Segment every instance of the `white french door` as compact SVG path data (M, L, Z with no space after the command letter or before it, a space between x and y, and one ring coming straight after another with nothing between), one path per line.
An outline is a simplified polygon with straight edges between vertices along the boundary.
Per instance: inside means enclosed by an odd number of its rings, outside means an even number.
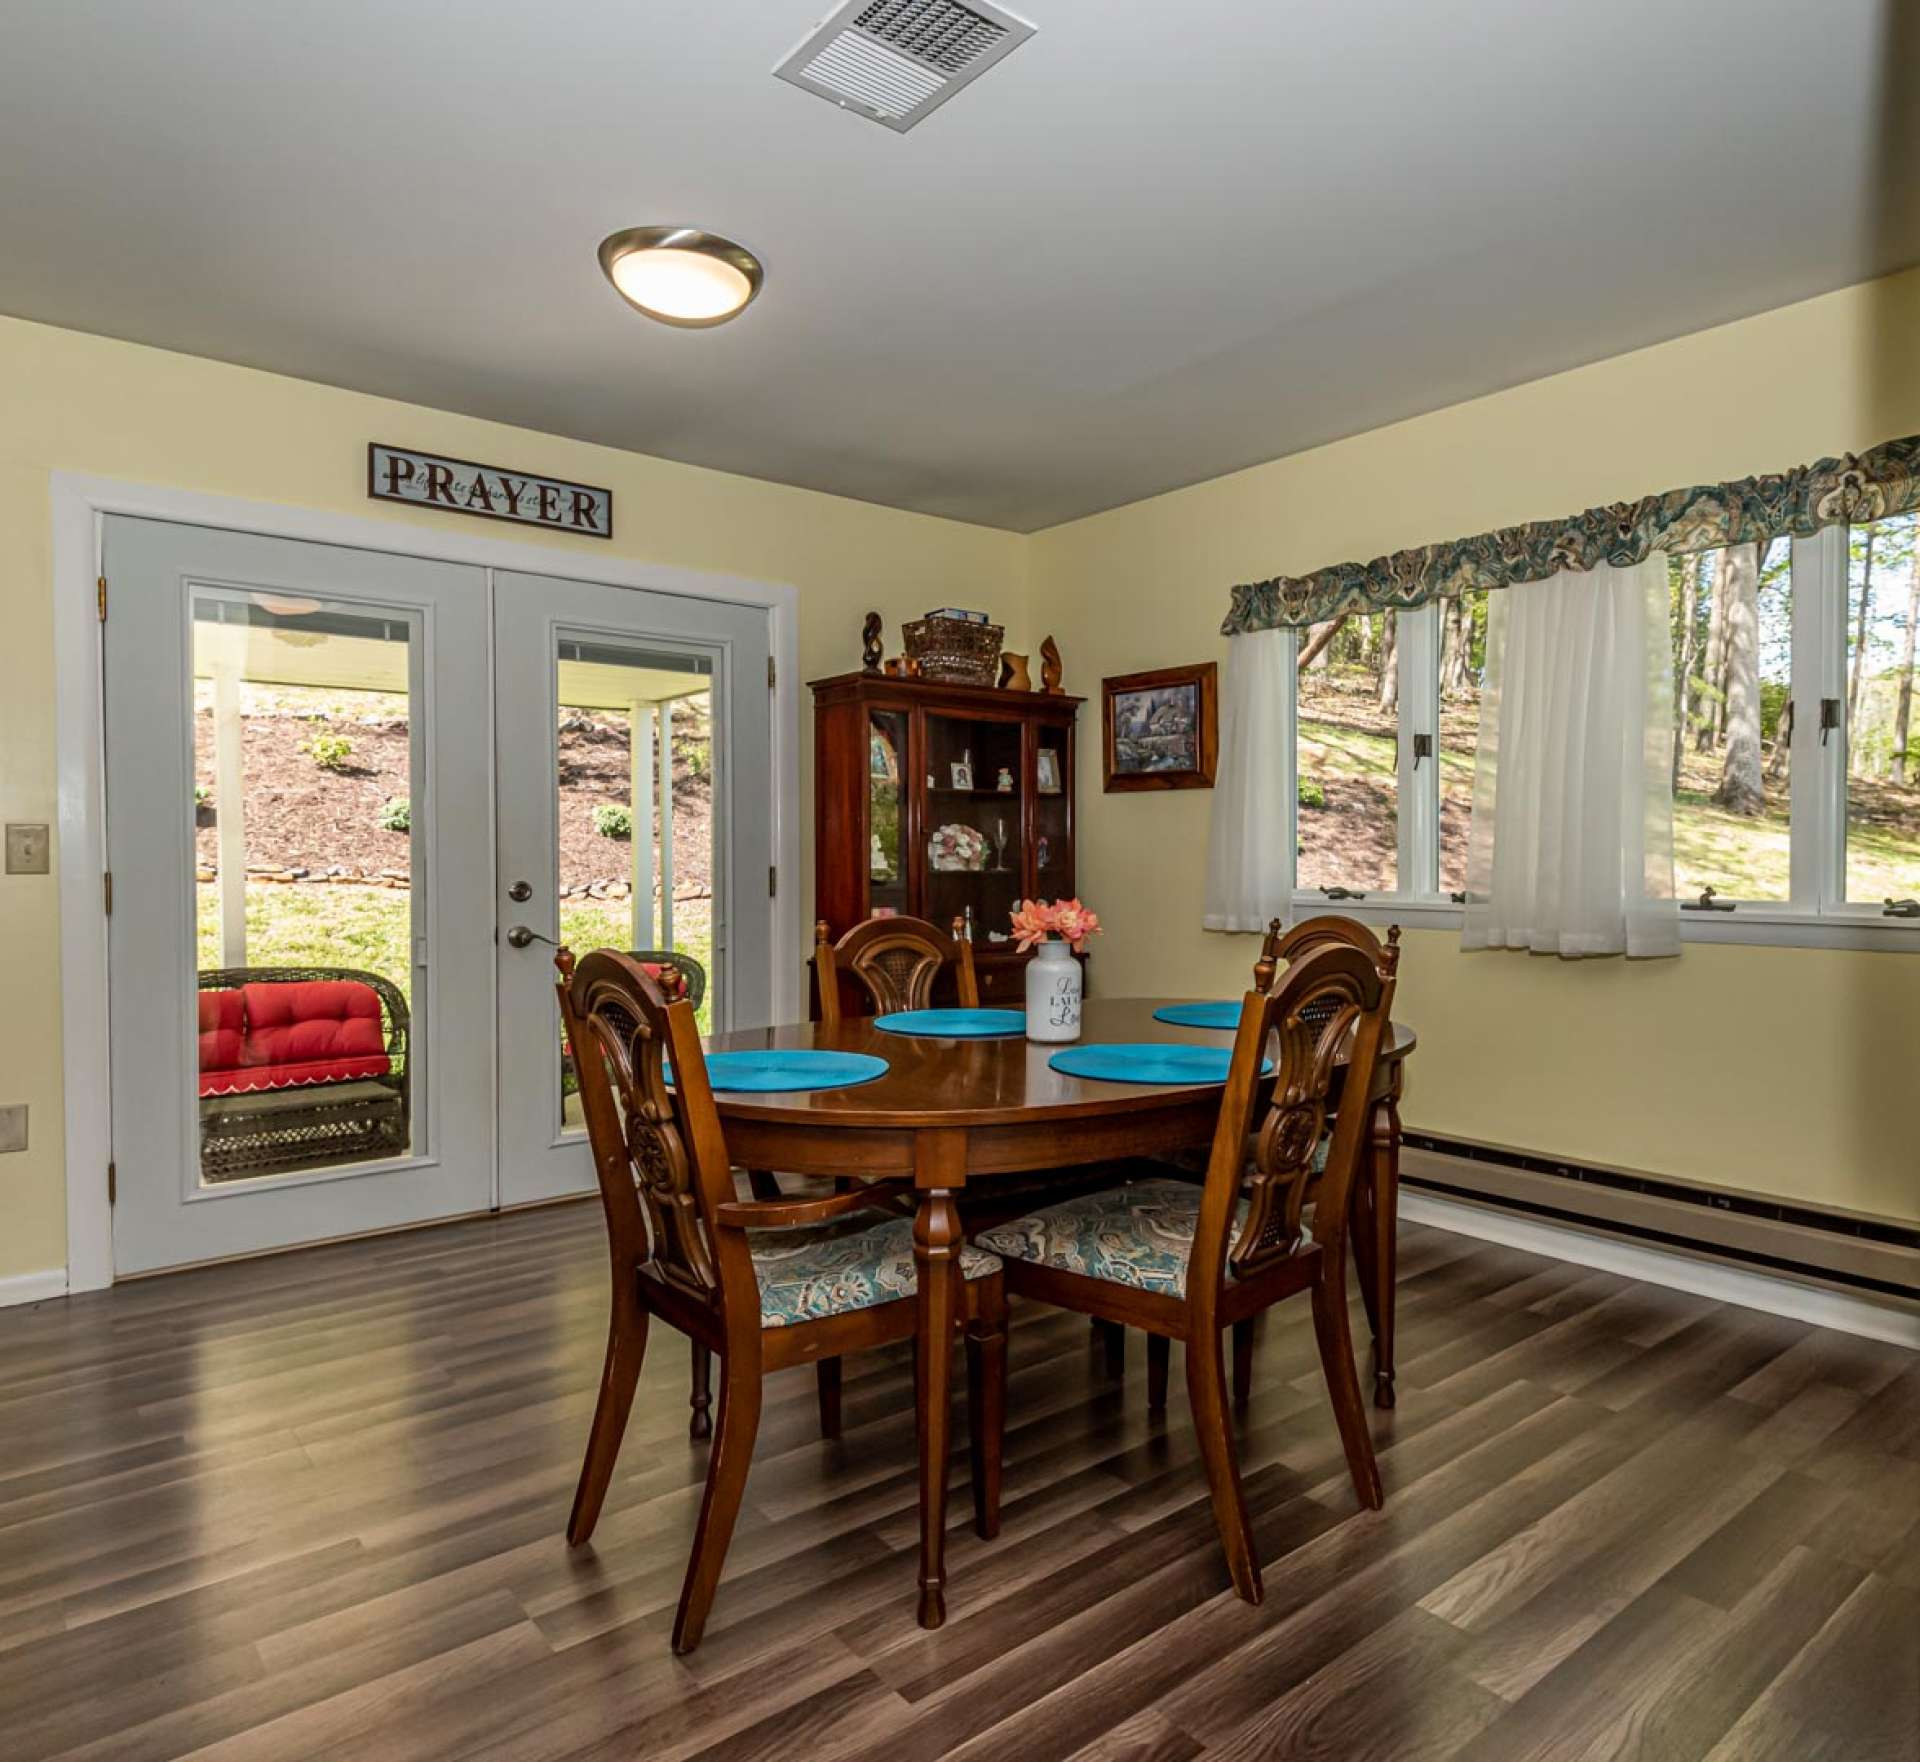
M105 521L103 553L112 599L104 641L114 1259L118 1273L154 1270L586 1191L592 1171L570 1107L546 942L507 933L689 953L704 965L714 1026L771 1017L771 743L766 609L117 515Z
M772 1019L772 798L768 615L765 609L502 571L496 577L497 766L499 785L500 1196L508 1206L588 1190L595 1180L560 1038L552 945L680 952L698 959L708 976L705 1010L711 1029L763 1024Z

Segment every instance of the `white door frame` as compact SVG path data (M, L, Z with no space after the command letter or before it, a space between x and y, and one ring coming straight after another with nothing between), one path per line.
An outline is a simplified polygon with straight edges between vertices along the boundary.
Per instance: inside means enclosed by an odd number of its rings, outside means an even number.
M772 994L778 1016L793 1020L803 1009L801 963L807 951L800 911L800 764L797 587L460 531L440 531L379 517L265 503L185 489L58 471L51 474L59 902L68 1292L101 1289L113 1283L112 1223L105 1178L111 1142L108 1017L108 937L101 897L105 864L104 733L97 592L105 515L142 517L303 541L767 607L777 680L772 707L774 850L785 884L774 901Z

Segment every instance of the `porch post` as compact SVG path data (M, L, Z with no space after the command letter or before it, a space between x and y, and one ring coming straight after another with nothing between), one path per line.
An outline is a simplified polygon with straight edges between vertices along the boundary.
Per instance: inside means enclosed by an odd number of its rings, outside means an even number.
M247 962L245 800L244 764L239 669L231 658L217 658L213 664L215 760L214 800L217 829L217 855L221 934L221 965L230 968L244 967Z
M672 735L672 699L663 699L659 704L660 822L659 859L660 885L660 948L674 949L673 873L674 817Z
M631 852L630 945L634 950L651 946L653 869L654 863L652 761L652 705L635 699L629 703Z

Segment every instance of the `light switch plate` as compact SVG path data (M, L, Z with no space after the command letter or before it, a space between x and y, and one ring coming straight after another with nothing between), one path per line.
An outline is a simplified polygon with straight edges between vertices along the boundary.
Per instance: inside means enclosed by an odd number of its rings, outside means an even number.
M9 874L45 874L49 873L50 855L49 825L45 823L7 823L5 827L5 872Z
M25 1103L0 1106L0 1153L24 1151L28 1148L28 1108Z

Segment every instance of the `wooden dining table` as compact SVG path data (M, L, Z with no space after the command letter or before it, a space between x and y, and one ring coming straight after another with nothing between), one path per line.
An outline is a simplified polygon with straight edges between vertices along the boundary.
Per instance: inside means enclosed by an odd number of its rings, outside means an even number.
M919 1301L917 1430L921 1518L919 1624L932 1629L944 1621L944 1569L952 1334L958 1299L959 1195L1002 1178L1206 1147L1213 1137L1224 1083L1140 1084L1073 1077L1051 1069L1049 1059L1062 1048L1017 1037L929 1038L881 1030L869 1019L848 1019L834 1028L804 1023L717 1034L706 1043L710 1052L805 1047L871 1054L887 1062L886 1074L853 1087L803 1092L715 1092L734 1165L816 1176L910 1181L915 1195L914 1247ZM1377 1403L1392 1404L1392 1320L1401 1073L1415 1033L1394 1023L1373 1085L1370 1179L1355 1182L1355 1259L1374 1334ZM1153 1018L1171 999L1088 998L1083 1008L1082 1043L1177 1042L1231 1049L1232 1032L1171 1024Z

